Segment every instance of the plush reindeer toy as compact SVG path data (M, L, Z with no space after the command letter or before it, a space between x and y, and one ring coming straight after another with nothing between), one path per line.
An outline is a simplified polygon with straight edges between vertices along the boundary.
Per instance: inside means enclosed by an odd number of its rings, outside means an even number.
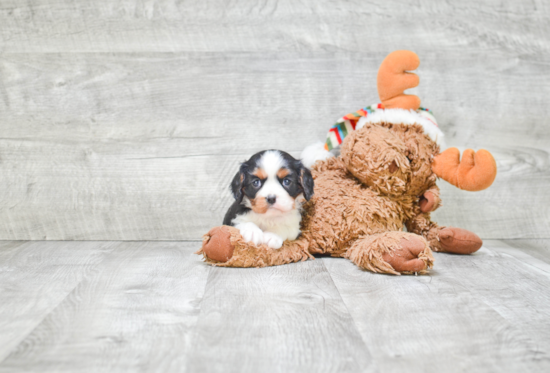
M203 245L198 253L204 255L206 262L216 266L255 267L278 265L312 258L312 254L326 254L349 259L361 268L375 272L398 274L425 273L434 265L432 251L460 254L471 254L481 247L482 241L475 233L460 228L439 226L431 220L430 213L440 206L439 190L436 184L438 176L462 190L477 191L490 187L496 176L496 162L490 153L484 150L465 150L461 161L458 149L452 148L440 153L443 136L430 112L421 108L419 97L403 94L404 90L418 85L418 76L407 71L416 69L420 63L417 55L409 51L396 51L387 56L381 65L378 75L378 89L381 103L345 116L332 128L324 146L307 148L301 158L315 161L310 168L315 181L314 196L304 206L301 236L294 241L285 241L280 249L275 250L245 242L236 228L224 226L214 228L204 236ZM328 149L339 145L341 152L338 157L332 156Z

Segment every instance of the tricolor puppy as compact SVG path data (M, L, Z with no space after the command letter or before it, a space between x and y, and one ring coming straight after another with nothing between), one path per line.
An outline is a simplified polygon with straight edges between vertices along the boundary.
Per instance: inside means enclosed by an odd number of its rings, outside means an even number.
M236 200L226 213L223 224L235 226L240 232L244 239L257 245L264 244L271 248L276 249L281 247L284 240L294 240L300 235L301 209L302 203L312 198L314 182L310 171L301 162L285 152L277 150L268 150L257 153L241 165L231 184L231 190Z

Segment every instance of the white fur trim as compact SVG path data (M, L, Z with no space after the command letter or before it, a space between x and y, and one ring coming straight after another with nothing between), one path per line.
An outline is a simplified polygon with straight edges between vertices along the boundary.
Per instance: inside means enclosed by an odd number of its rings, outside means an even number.
M324 148L325 143L319 142L308 146L303 150L300 157L302 162L306 167L310 167L318 160L323 160L335 156Z
M379 123L383 122L399 124L408 124L406 125L418 124L422 126L426 134L442 148L444 148L444 133L431 121L417 112L412 110L396 109L386 109L384 110L377 110L365 117L360 118L355 129L357 130L363 127L367 123Z

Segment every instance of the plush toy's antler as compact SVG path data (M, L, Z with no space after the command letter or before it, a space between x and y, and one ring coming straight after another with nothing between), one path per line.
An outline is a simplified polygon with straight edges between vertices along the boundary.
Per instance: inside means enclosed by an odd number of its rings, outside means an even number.
M420 105L420 99L414 95L407 95L403 93L406 89L416 87L419 83L419 79L416 74L407 72L407 70L414 70L419 66L420 61L417 55L413 52L405 50L391 52L384 60L379 69L377 79L377 85L380 99L385 108L396 108L417 110Z
M445 151L434 158L434 162L432 165L432 169L435 174L448 182L461 189L469 191L479 191L487 188L494 182L497 172L497 167L494 159L490 152L482 149L476 152L471 149L466 149L463 154L462 160L460 160L460 151L456 148L450 148Z

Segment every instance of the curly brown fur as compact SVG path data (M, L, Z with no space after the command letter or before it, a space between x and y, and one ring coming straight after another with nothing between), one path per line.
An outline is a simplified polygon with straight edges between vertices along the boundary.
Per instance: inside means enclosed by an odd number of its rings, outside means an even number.
M430 213L420 213L408 221L406 223L407 231L420 235L426 239L429 244L430 248L434 251L441 251L441 244L439 238L439 232L446 227L440 226L430 220Z
M368 236L355 241L351 248L346 252L345 257L349 259L361 268L379 273L388 273L398 275L402 273L407 274L415 273L426 274L428 269L433 267L433 257L427 242L420 237L414 235L406 232L396 232L394 231ZM420 251L411 254L411 260L403 260L403 258L394 258L402 263L414 261L419 261L411 264L420 264L420 269L416 271L402 270L404 271L398 271L389 263L399 252L403 246L403 242L411 241L415 239L419 240L420 246Z
M221 241L234 248L231 258L225 262L217 262L209 259L203 250L207 262L217 266L258 267L288 263L308 259L313 254L328 254L338 257L346 257L362 268L375 272L395 274L417 272L423 275L434 264L431 249L439 252L442 248L438 235L444 228L431 221L429 213L422 212L419 203L428 190L433 203L430 207L432 212L440 205L439 190L436 185L436 177L431 167L434 158L439 152L439 146L427 136L420 125L382 123L369 124L349 134L342 145L341 156L314 163L311 171L315 182L314 197L303 206L304 211L301 226L302 235L298 240L284 243L282 249L274 250L244 242L236 228L219 235ZM449 233L449 240L457 241L454 231ZM404 225L408 227L409 233L402 232Z
M403 209L392 200L381 196L369 187L364 185L349 173L344 162L341 158L331 158L323 162L316 163L312 168L312 172L315 182L315 195L304 207L305 212L302 225L302 234L310 240L310 252L317 253L326 253L336 256L342 256L357 238L391 230L401 230L403 226L402 222L406 216Z

